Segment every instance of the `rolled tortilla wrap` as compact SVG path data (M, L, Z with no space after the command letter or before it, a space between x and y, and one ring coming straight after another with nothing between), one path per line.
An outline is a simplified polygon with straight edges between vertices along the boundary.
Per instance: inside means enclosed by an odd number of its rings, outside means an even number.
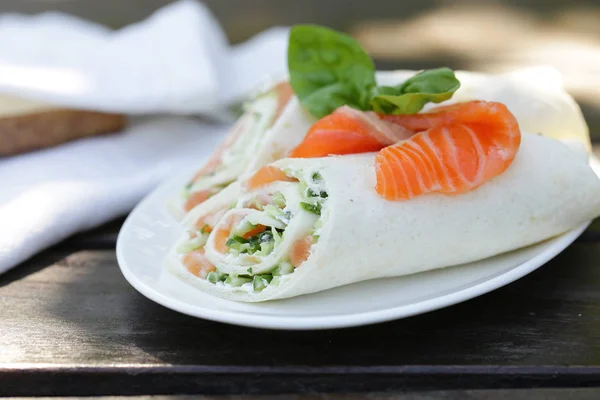
M523 134L521 147L514 161L505 172L472 191L458 195L428 194L405 201L390 202L382 199L374 190L375 182L374 155L369 154L311 159L283 159L271 165L284 172L285 181L275 181L252 190L244 189L244 183L237 183L237 202L230 204L231 197L203 205L188 215L185 221L188 232L172 249L166 260L168 270L201 290L235 301L255 302L293 297L370 279L399 276L471 262L530 245L563 233L600 214L600 181L588 165L586 153L572 150L559 141L532 134ZM197 234L206 221L212 225L202 240L204 244L191 251L189 234ZM203 269L199 272L193 268L193 252L200 252Z
M423 111L429 110L443 105L475 100L482 100L499 102L505 104L518 121L522 131L541 134L545 136L563 141L577 141L583 143L588 151L592 151L588 128L580 108L571 96L565 91L560 73L552 67L531 67L504 73L490 74L465 71L455 71L455 76L461 81L461 86L451 99L439 104L428 104ZM415 71L400 70L378 73L378 82L383 85L394 85L407 79L414 75Z
M285 145L285 136L287 135L303 137L311 122L308 115L302 109L291 104L294 113L290 113L289 103L297 101L293 96L289 84L285 81L279 81L271 85L247 102L244 106L244 112L212 156L193 176L178 198L174 200L173 208L176 215L181 216L199 204L218 193L245 173L265 163L281 158L287 154L286 149L280 149L281 144ZM274 138L272 132L279 132L278 136ZM284 135L280 140L279 135Z
M176 215L183 216L183 210L187 211L216 194L236 179L244 179L262 166L285 157L300 143L311 126L316 120L303 109L296 97L292 95L286 81L282 80L267 88L261 95L249 102L243 115L211 159L196 175L177 200L174 208ZM477 99L504 103L517 119L523 131L537 133L560 140L569 141L573 140L584 144L587 149L591 149L588 128L579 107L563 88L560 74L555 69L542 67L525 69L503 74L485 74L458 70L456 74L462 85L451 99L439 104L429 104L423 111L444 105ZM418 71L410 70L381 71L376 74L380 85L396 85L415 75Z

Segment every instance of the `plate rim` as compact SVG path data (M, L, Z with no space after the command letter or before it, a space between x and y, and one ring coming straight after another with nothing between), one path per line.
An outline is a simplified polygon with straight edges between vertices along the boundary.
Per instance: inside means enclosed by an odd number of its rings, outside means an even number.
M116 256L120 271L131 286L147 298L169 309L189 316L227 324L255 328L281 330L316 330L345 328L375 324L402 319L455 305L501 288L525 276L539 268L566 249L582 234L592 221L588 221L575 228L548 240L556 241L552 246L505 272L471 286L433 298L380 310L355 313L324 316L299 316L293 317L262 315L258 318L255 314L245 314L221 309L217 310L188 303L161 293L137 277L127 265L123 242L124 233L130 230L130 226L137 213L169 186L173 185L178 179L167 179L144 197L128 215L119 232L116 245ZM177 221L172 215L165 211L175 224Z

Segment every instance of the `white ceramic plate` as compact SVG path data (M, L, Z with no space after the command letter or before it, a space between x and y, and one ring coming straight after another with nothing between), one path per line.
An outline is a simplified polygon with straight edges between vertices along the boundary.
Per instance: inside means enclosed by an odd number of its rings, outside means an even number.
M196 317L238 325L277 329L319 329L357 326L402 318L449 306L484 294L514 281L538 268L570 245L585 229L590 223L584 224L566 234L527 248L469 264L397 278L373 280L289 299L254 304L238 303L211 296L189 286L168 274L163 273L162 261L169 247L182 232L181 226L165 208L170 197L177 193L190 175L184 174L162 185L144 199L131 213L123 225L117 241L117 258L123 275L137 290L150 299L173 310Z

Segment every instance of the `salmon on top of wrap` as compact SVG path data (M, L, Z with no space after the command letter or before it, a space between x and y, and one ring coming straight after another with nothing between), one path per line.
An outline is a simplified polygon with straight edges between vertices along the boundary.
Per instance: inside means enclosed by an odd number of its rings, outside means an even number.
M332 104L337 107L347 103L342 95L331 91L331 87L325 86L306 94L301 87L296 87L301 97L292 92L288 77L262 89L245 104L244 113L212 156L192 177L175 203L175 214L183 214L221 191L238 178L245 178L261 166L285 157L301 142L310 127L322 113L314 109L314 104L319 102L319 95L336 99ZM590 152L591 148L588 128L578 105L564 89L560 75L555 69L547 67L536 67L498 74L488 74L456 70L455 75L461 84L450 97L443 95L434 101L424 104L422 111L428 111L436 107L474 100L482 100L500 102L507 106L519 122L521 129L564 141L582 143ZM398 87L419 72L409 70L377 71L375 77L379 90L391 90L385 88ZM385 92L370 101L376 103L384 103ZM299 81L297 69L294 81Z
M304 133L312 121L307 113L298 113L298 108L293 105L294 100L292 91L287 81L281 80L261 91L246 102L243 107L243 112L223 141L206 163L199 169L195 173L185 187L176 202L177 214L187 213L193 208L224 189L246 172L256 167L283 157L287 153L281 148L280 139L269 134L274 130L281 131L295 130ZM285 111L291 106L293 112ZM287 135L295 138L298 134Z
M282 158L288 157L293 149L302 142L306 133L317 119L305 110L298 98L291 92L288 80L282 80L264 90L246 104L244 113L207 163L194 174L176 201L176 214L187 213L194 207L220 192L238 178L244 178L262 166ZM590 151L591 147L588 128L578 105L564 89L558 71L547 67L536 67L498 74L487 74L456 70L455 75L461 84L452 97L439 103L426 103L422 111L428 111L441 106L474 100L496 101L505 104L517 119L522 130L560 140L581 143ZM416 75L419 71L398 70L394 71L378 71L376 75L377 83L383 85L399 85Z
M289 49L290 83L303 108L317 120L286 158L261 167L249 176L234 183L226 196L218 195L193 209L184 219L185 233L167 256L166 265L171 272L199 288L224 298L250 302L288 298L374 278L400 276L474 261L533 244L565 232L600 214L600 182L587 163L587 154L536 132L523 131L516 116L501 102L473 99L440 105L451 98L462 84L454 73L446 67L417 73L395 86L377 86L372 62L352 38L321 27L299 26L292 30ZM328 53L340 48L346 51L337 58ZM319 65L319 61L337 59L337 64ZM329 54L311 58L302 52Z

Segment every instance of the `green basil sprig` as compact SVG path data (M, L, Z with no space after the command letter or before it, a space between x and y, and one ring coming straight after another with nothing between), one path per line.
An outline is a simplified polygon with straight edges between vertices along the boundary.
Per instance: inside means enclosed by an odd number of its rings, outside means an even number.
M396 87L376 87L370 103L374 111L385 114L413 114L418 113L428 102L437 103L450 99L456 90L460 87L460 83L456 78L452 70L445 67L422 71Z
M345 104L361 110L366 110L370 108L370 90L376 86L374 71L375 67L370 57L352 37L326 28L312 25L296 25L291 30L288 48L288 67L292 89L302 104L310 113L319 118L329 114L337 108Z
M437 103L450 99L460 85L452 70L444 67L420 72L398 86L377 86L375 76L375 67L371 58L354 38L330 29L314 25L297 25L291 28L288 47L288 67L291 87L305 109L318 119L331 113L340 106L346 105L361 110L370 110L387 114L413 114L418 112L429 102Z

